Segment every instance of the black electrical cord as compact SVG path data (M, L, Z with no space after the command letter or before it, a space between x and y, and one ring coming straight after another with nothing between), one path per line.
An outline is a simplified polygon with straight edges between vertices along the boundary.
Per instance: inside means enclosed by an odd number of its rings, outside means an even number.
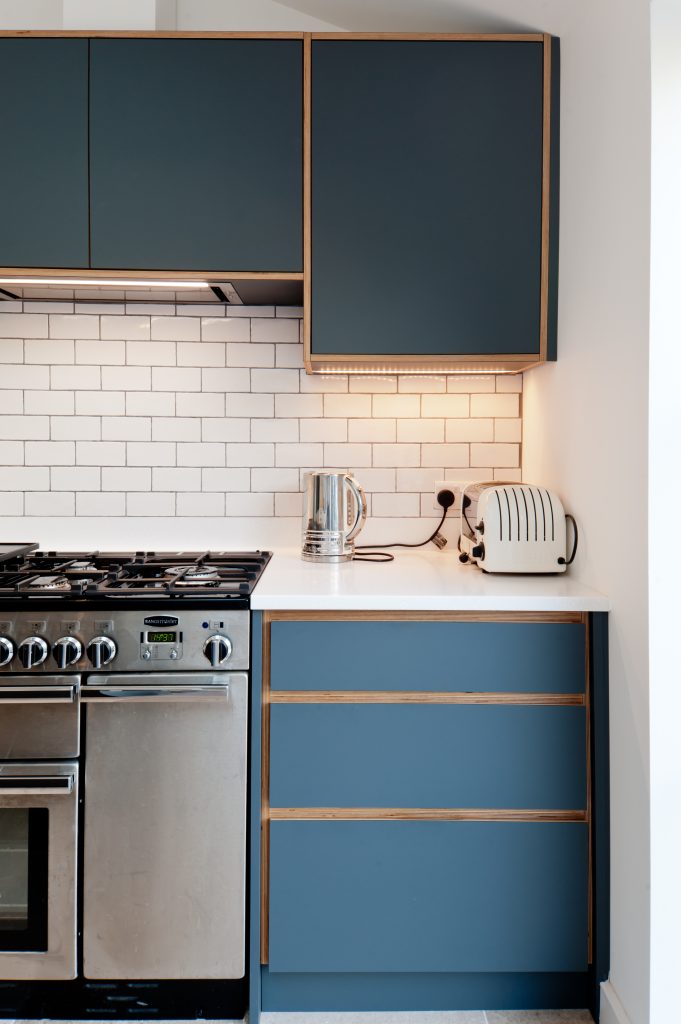
M438 503L443 507L443 513L441 519L433 533L425 541L412 543L402 542L397 542L386 544L367 545L357 546L355 551L364 551L365 555L355 555L353 559L359 561L386 562L394 560L394 555L379 549L396 548L420 548L433 541L438 534L445 521L450 507L454 504L455 498L452 492L444 489L437 494Z
M570 556L567 560L562 558L558 559L559 564L564 564L568 566L572 564L576 555L579 538L579 534L576 521L573 515L569 513L565 513L565 518L572 523L574 535L572 550Z

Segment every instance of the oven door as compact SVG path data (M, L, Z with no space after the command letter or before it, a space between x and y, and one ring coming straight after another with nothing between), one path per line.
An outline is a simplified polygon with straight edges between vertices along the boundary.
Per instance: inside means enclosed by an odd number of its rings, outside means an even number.
M76 892L78 763L28 763L0 764L0 980L68 980L76 977Z

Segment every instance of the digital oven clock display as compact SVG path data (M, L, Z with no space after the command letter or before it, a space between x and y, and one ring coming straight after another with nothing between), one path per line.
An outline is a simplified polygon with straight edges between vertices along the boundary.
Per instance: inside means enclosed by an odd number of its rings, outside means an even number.
M174 631L148 631L145 638L146 643L176 643L178 634Z

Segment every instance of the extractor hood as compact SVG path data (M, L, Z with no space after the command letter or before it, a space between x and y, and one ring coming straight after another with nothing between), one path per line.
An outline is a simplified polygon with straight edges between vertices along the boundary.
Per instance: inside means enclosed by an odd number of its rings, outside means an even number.
M179 304L274 305L299 306L303 304L303 284L298 275L284 275L280 278L241 275L231 276L188 274L165 272L87 272L81 275L78 271L61 271L35 273L18 271L0 273L0 310L2 300L69 301L106 303L167 302Z

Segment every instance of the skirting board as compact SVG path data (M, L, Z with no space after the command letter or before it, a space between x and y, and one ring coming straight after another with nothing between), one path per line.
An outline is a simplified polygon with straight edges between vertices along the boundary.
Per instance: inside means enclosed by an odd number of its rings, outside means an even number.
M613 986L609 980L601 984L600 1017L600 1024L632 1024Z

